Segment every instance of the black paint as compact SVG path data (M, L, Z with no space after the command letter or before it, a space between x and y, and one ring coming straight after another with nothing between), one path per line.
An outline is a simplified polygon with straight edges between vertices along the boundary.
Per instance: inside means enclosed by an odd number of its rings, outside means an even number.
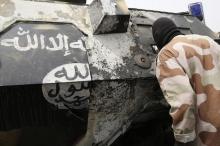
M35 33L37 35L39 46L35 49L31 49L27 51L20 51L15 48L11 46L7 47L0 44L0 60L1 64L0 73L0 82L2 86L13 85L37 84L41 84L44 77L52 70L57 67L65 64L74 63L88 63L87 52L77 48L76 49L69 49L69 52L63 49L64 50L51 51L44 48L53 46L50 40L49 42L50 37L53 37L59 46L59 40L60 39L56 38L58 34L65 35L69 37L69 43L73 42L77 42L79 40L84 36L82 32L70 24L50 23L26 23L20 22L15 24L0 36L0 42L5 39L11 39L17 37L19 37L19 43L20 46L27 46L27 35L25 34L20 37L17 32L23 33L29 31L29 35L31 36L31 41L33 46L33 37ZM45 47L39 42L42 34L45 36ZM78 73L76 74L82 78L88 76L88 72L85 76ZM71 53L70 55L64 56L66 53ZM44 29L44 27L48 27L51 29ZM23 31L20 31L22 27ZM10 45L13 43L7 43ZM71 44L68 44L69 48Z
M88 97L84 96L74 96L75 93L85 90L89 90L89 82L87 86L86 87L85 82L81 82L80 84L81 86L78 90L75 86L74 83L70 84L69 87L67 86L66 85L67 89L67 90L64 95L60 95L60 84L56 83L56 85L55 89L52 89L48 91L48 96L54 100L54 102L58 103L62 103L64 105L72 105L76 107L78 106L78 107L82 105L83 103L84 101L84 103L89 100L89 95ZM69 98L72 98L72 101L65 100Z

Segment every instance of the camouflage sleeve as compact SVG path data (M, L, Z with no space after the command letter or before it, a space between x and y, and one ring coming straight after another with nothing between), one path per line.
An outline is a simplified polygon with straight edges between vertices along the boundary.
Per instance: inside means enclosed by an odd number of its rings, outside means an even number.
M194 140L196 136L195 131L195 114L196 110L195 101L195 94L194 90L193 90L188 77L181 66L178 63L174 57L172 58L166 57L164 57L169 59L164 60L163 58L161 62L158 58L156 69L156 75L159 82L164 95L166 99L171 106L171 108L170 113L173 118L173 127L176 140L183 143L186 143ZM162 54L160 57L163 56Z

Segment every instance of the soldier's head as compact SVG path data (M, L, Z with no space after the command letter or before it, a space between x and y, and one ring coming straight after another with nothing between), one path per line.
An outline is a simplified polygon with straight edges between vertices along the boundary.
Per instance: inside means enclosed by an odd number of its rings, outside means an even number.
M161 49L170 41L176 36L181 34L180 30L179 30L173 21L168 18L162 17L164 18L160 18L155 21L152 27L152 31L153 37L159 50Z

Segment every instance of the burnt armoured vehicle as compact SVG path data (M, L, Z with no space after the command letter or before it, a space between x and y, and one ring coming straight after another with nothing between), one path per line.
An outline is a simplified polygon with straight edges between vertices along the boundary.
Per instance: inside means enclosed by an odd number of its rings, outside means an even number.
M0 70L0 146L84 146L133 145L124 143L125 139L140 135L125 136L134 126L145 125L145 140L153 140L147 133L153 133L156 127L165 121L162 126L169 129L170 125L168 114L169 106L165 101L158 86L154 71L154 61L158 51L154 44L151 32L152 23L159 17L170 17L185 34L195 33L209 36L217 40L216 35L196 18L188 15L133 9L128 10L124 0L94 0L90 5L86 5L86 1L74 1L68 2L64 0L60 1L40 0L31 1L27 0L0 0L0 59L1 63Z

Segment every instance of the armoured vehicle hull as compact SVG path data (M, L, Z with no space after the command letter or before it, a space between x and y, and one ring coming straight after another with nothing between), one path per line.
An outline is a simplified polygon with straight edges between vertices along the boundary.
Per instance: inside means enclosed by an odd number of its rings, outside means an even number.
M146 124L153 119L160 120L168 117L169 106L165 101L158 87L154 72L155 60L158 51L152 38L151 29L152 24L158 17L168 17L174 20L183 33L194 33L207 35L217 40L214 33L196 18L188 15L133 9L129 10L123 0L100 0L94 1L89 5L83 5L86 1L73 1L73 3L44 1L2 0L0 4L0 58L1 62L0 93L0 146L87 146L98 145L103 146L112 145L116 139L128 131L133 125ZM168 121L167 128L171 127Z

